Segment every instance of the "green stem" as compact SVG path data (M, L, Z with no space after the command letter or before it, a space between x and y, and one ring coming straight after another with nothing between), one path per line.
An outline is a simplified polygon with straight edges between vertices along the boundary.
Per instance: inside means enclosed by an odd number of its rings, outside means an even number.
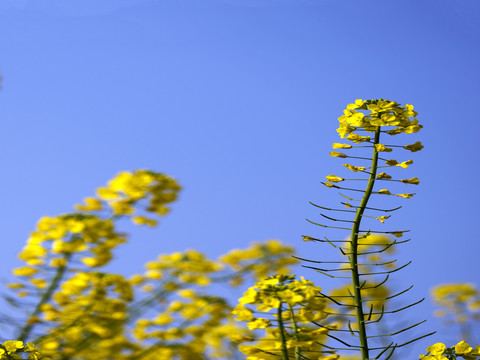
M54 292L57 288L64 275L66 271L66 265L71 257L72 254L65 254L64 259L66 260L66 264L58 267L54 277L52 281L47 289L43 294L34 310L28 319L35 319L40 314L42 305L47 303L51 298ZM26 342L35 324L36 323L32 321L31 323L27 322L27 324L21 329L17 339Z
M289 360L288 351L287 349L283 323L282 316L282 303L281 301L277 310L278 323L280 332L280 338L282 345L282 359L285 360Z
M358 234L362 217L370 196L372 192L375 181L377 168L378 157L378 153L374 145L373 150L372 162L369 180L363 197L358 208L357 209L351 233L351 248L350 263L352 274L352 279L354 299L356 311L356 315L359 333L362 360L369 360L369 351L366 332L365 322L365 318L363 310L360 283L360 279L357 256L358 256ZM378 126L375 133L374 144L378 144L380 135L380 126Z
M298 328L295 320L294 313L292 306L289 303L288 306L292 320L293 330L294 337L297 342L297 344L299 339L298 332ZM295 347L295 360L300 360L301 352L300 354L300 349L298 345L298 344Z

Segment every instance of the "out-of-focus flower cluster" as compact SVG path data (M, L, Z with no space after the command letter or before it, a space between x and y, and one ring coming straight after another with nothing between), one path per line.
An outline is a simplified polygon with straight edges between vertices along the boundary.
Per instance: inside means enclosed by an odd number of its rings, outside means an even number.
M473 283L451 283L449 284L442 284L434 287L431 291L431 296L434 304L440 308L434 312L436 316L444 318L445 325L452 327L459 330L460 338L468 341L476 335L478 335L474 329L478 329L478 322L480 319L480 292Z
M296 353L301 354L301 358L310 359L320 359L322 352L320 342L324 337L328 329L310 326L312 321L321 321L327 316L323 311L325 307L325 300L318 295L321 289L302 277L300 280L296 280L294 275L284 275L280 274L268 277L258 282L246 291L233 312L237 321L245 321L250 330L263 330L266 335L251 345L241 345L239 350L248 356L247 360L277 359L285 350L293 359ZM250 337L239 337L236 342L251 342L256 339ZM274 313L270 314L271 309Z
M19 340L34 339L44 354L55 360L77 359L82 360L114 359L119 360L155 359L188 360L203 359L207 355L211 358L229 358L237 350L229 339L231 334L255 336L251 331L234 322L232 314L233 307L226 298L219 295L213 290L219 286L233 290L244 281L254 282L270 273L283 272L287 274L298 261L292 257L293 248L274 240L254 244L246 249L236 249L214 260L195 250L191 250L161 255L146 264L144 273L134 275L127 279L120 275L101 271L112 259L117 246L127 242L127 235L117 230L118 220L129 219L136 225L157 226L157 218L166 215L180 188L175 180L165 175L145 170L122 172L97 192L97 196L86 198L84 204L75 206L78 212L59 216L41 218L19 257L27 264L12 271L19 280L7 286L34 305L19 332ZM36 350L29 355L35 359Z
M31 342L25 344L21 341L13 340L9 340L3 342L0 346L0 360L16 360L25 359L25 354L28 356L26 359L31 360L51 360L51 359L43 355L41 351Z

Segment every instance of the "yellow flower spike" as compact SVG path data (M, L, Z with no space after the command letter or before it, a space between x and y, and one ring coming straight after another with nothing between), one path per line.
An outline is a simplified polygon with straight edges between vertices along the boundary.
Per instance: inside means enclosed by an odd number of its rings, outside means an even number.
M416 152L419 151L424 148L424 147L421 142L415 142L414 144L406 145L405 144L404 148L412 152Z
M410 165L413 164L413 160L407 160L407 161L400 163L396 164L395 166L399 167L406 168Z
M344 181L344 178L333 175L330 175L326 176L326 179L330 182L335 182L335 183L339 182Z
M361 136L357 134L350 134L347 136L347 140L349 140L355 143L370 142L371 138L370 136Z
M343 166L352 171L356 172L361 171L365 171L366 169L366 167L359 167L348 164L343 164Z
M455 346L455 352L460 355L466 355L470 353L473 349L469 344L462 340L457 344Z
M333 157L347 158L348 156L346 154L334 151L333 151L328 154Z
M392 179L392 176L389 175L384 172L377 174L377 178L382 179Z
M401 182L407 184L413 184L418 185L420 182L418 178L416 177L409 179L402 179Z
M375 144L376 151L379 152L392 152L392 148L389 148L382 144Z
M376 219L380 221L382 223L384 223L385 220L391 217L391 214L390 216L386 216L376 217Z
M403 193L405 194L393 194L396 196L400 197L407 198L407 199L412 197L416 194Z
M335 149L351 149L352 147L352 145L339 143L333 143L332 148Z

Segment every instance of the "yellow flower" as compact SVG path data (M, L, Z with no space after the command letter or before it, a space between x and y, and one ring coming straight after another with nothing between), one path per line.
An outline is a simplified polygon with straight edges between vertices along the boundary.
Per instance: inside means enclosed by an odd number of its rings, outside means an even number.
M330 156L335 157L346 158L347 156L346 154L334 151L333 151L329 153Z
M344 164L342 165L346 167L346 168L355 172L361 171L365 171L366 169L366 167L359 167L348 164Z
M428 347L427 350L429 352L433 355L438 355L442 354L445 350L446 348L445 344L441 343L435 343L435 344Z
M418 185L420 182L418 178L416 177L409 179L402 179L401 182L407 184L413 184Z
M376 217L377 220L381 221L381 223L384 223L385 220L391 217L392 216L382 216L380 217Z
M157 226L158 222L156 220L152 219L142 216L133 216L132 219L133 223L137 225L147 225L151 227L153 227Z
M361 136L357 134L349 134L347 137L347 139L354 142L355 143L369 142L371 139L371 137L369 136Z
M386 145L380 144L375 144L375 148L377 152L392 152L392 149L385 146Z
M79 204L81 205L75 205L75 209L81 211L97 211L102 210L102 202L99 200L93 197L88 197L84 199L84 201L85 205Z
M391 195L390 191L387 189L382 189L377 192L380 194L382 194Z
M408 160L407 161L400 163L398 163L394 166L403 167L401 168L406 168L409 166L407 165L413 164L413 160Z
M22 268L17 268L12 271L15 276L31 276L37 273L38 271L38 269L30 267L20 267Z
M352 145L339 143L333 143L332 148L335 149L348 149L352 148Z
M355 130L355 128L351 126L347 123L345 122L341 122L339 127L337 130L341 138L345 138L346 135L349 134Z
M377 174L377 178L382 179L392 179L392 176L389 175L384 172L383 172L379 174Z
M251 321L248 322L247 325L250 330L263 329L264 329L271 326L272 325L270 320L262 318L256 318L255 320Z
M425 147L420 143L422 142L416 142L413 144L409 145L405 145L404 148L411 151L411 152L415 152L419 151Z
M339 182L344 181L344 178L333 175L330 175L326 176L326 179L330 182L335 182L335 183Z
M356 109L360 108L364 105L366 101L361 99L357 99L356 98L355 103L349 104L347 105L347 109Z
M21 341L6 341L2 343L8 353L14 352L18 349L24 348L23 347L23 342Z
M234 334L230 335L230 340L235 343L251 342L255 340L256 339L251 336L249 336L242 334Z
M395 194L395 196L406 198L407 198L407 199L412 197L416 194L411 194L405 193L403 194Z
M473 349L464 341L462 341L455 345L455 351L456 353L461 355L470 353Z
M398 164L397 160L391 159L393 160L387 160L385 164L389 166L394 166Z

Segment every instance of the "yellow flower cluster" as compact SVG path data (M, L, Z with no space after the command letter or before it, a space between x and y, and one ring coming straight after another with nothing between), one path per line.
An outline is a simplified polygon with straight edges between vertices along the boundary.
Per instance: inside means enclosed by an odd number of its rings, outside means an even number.
M327 330L323 328L315 328L300 325L322 320L328 316L324 313L325 301L319 294L321 289L302 277L301 280L296 280L294 275L279 275L268 277L249 288L239 300L239 304L235 308L233 313L238 321L246 321L249 329L253 330L264 329L267 335L260 339L254 344L240 346L240 351L247 355L247 360L276 359L284 351L291 353L306 353L318 351L320 347L318 342L324 337ZM273 316L267 317L270 310L277 312ZM238 339L239 342L250 341L252 339ZM255 311L247 305L255 305ZM262 317L254 316L255 312L259 313Z
M413 105L406 105L404 107L393 101L380 99L374 100L365 100L357 99L354 104L349 104L343 115L339 118L340 126L338 130L341 137L356 142L370 141L369 137L360 137L353 133L357 128L361 128L368 132L374 132L376 127L381 126L394 127L386 133L393 135L404 133L408 134L418 132L422 127L415 118L418 114L413 109ZM367 114L355 110L369 111ZM382 152L387 150L378 150Z
M53 330L48 332L39 340L39 344L46 354L56 359L59 353L70 354L75 354L76 357L81 358L90 351L87 345L93 341L97 342L97 357L101 351L105 353L105 349L99 346L98 342L108 343L122 335L128 316L128 305L133 299L133 292L129 282L120 275L92 272L78 272L60 286L60 289L53 294L53 302L41 304L38 322L49 327Z
M473 283L453 283L438 285L432 289L431 294L435 305L441 307L441 309L435 312L437 316L444 317L451 317L453 321L460 324L464 324L469 320L480 320L480 292Z
M80 256L83 264L89 267L96 268L107 265L113 257L113 251L118 245L126 242L126 236L116 231L114 222L122 215L130 217L135 224L154 226L158 223L155 219L138 213L138 209L142 208L142 202L146 202L143 212L163 216L169 211L168 204L175 200L180 187L175 180L165 175L145 170L139 170L131 172L122 172L109 182L107 187L98 189L98 198L91 197L85 199L85 204L75 206L79 212L52 217L43 217L38 222L35 231L31 233L26 245L19 255L20 259L26 262L26 266L18 268L13 270L14 275L21 277L28 283L20 282L9 284L10 288L16 290L19 296L27 296L32 285L38 289L46 288L50 281L49 274L43 269L46 265L60 269L65 268L72 257Z
M382 132L392 135L403 133L409 134L418 132L422 127L416 118L412 120L411 118L419 115L413 109L413 105L406 105L404 107L393 101L380 99L372 100L365 100L357 99L354 104L349 104L341 117L339 117L340 126L337 130L342 138L344 138L356 144L367 142L372 144L375 156L383 152L392 152L394 147L402 147L397 145L386 145L379 143L379 135ZM392 181L399 181L405 184L419 185L420 181L416 176L410 179L393 180L391 175L382 172L376 176L375 180ZM358 166L350 164L343 164L344 167L354 172L370 173L372 171L376 172L378 167L376 161L372 168L368 168L364 166ZM327 182L323 184L328 187L342 189L342 187L333 184L350 179L335 175L326 176ZM386 160L385 161L385 166L393 166L406 168L414 162L410 160L402 162L392 159ZM377 194L392 195L404 198L410 198L415 194L409 193L392 194L388 189L382 189L376 192ZM423 146L420 141L413 144L403 146L404 149L414 152L421 150ZM350 149L356 146L339 143L333 143L333 149ZM353 133L357 131L376 132L374 141L371 136L363 136ZM333 151L329 155L333 157L348 158L349 156L345 153ZM387 130L381 130L384 126Z
M247 249L239 249L233 250L216 261L210 260L203 254L193 250L158 256L157 260L146 263L146 272L131 277L130 283L134 288L143 291L146 297L139 302L154 299L163 305L150 317L139 316L132 331L136 344L142 344L134 353L143 358L147 358L151 341L162 343L155 350L169 355L168 359L204 359L199 354L208 353L211 358L227 358L232 355L230 337L237 339L239 337L255 339L254 333L232 321L232 306L223 298L207 294L210 284L229 282L229 286L238 286L246 279L252 278L258 280L257 276L280 269L286 273L290 272L290 266L298 261L292 258L293 248L285 245L276 240L270 240L264 243L255 243Z
M150 213L159 216L165 216L169 211L168 204L176 200L179 192L181 189L176 180L166 175L146 170L137 170L132 172L121 172L104 187L97 189L97 197L88 197L84 199L84 204L77 205L76 210L84 212L93 212L102 210L108 208L117 216L129 215L135 224L140 225L157 226L157 220L143 214L136 214L141 207L135 205L140 202L145 204L143 207L146 214Z
M30 342L25 344L21 341L13 340L9 340L3 342L0 346L0 360L16 360L25 359L22 354L24 353L28 354L27 360L51 360L50 358L42 354L39 348L36 348L34 344Z
M461 341L448 349L444 343L436 343L428 347L426 356L423 354L419 355L420 359L425 360L454 360L458 358L469 360L475 360L480 359L480 346L476 345L473 349L469 344L464 341Z
M299 261L291 256L294 252L293 247L283 244L277 240L269 240L264 243L255 243L250 247L246 249L234 249L225 255L221 256L220 260L238 274L232 280L232 285L241 285L244 279L245 272L251 272L254 279L263 279L270 273L288 274L291 266L298 264Z

